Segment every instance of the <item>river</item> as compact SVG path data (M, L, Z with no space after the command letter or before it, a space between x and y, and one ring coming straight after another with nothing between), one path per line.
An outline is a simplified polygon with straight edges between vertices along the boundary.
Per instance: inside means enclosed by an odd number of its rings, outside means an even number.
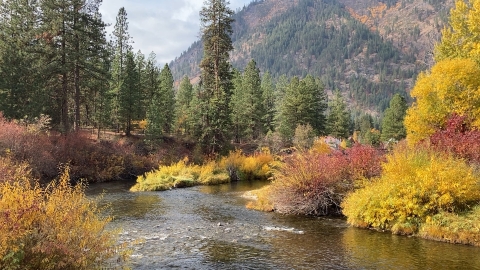
M99 201L101 205L111 204L109 214L115 216L112 226L122 228L121 241L134 243L131 261L133 269L436 269L480 269L480 248L442 243L411 237L400 236L349 227L343 219L298 217L253 211L245 208L247 200L241 197L244 192L261 187L265 183L257 182L241 182L218 186L204 186L160 192L150 192L134 193L127 191L135 183L123 182L92 184L87 191L88 196L95 197L103 192L105 196Z

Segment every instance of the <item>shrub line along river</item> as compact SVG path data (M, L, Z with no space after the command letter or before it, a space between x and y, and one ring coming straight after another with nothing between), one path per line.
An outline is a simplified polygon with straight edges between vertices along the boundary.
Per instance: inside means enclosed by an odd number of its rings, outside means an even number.
M436 269L480 269L480 248L429 241L413 237L400 236L349 227L343 219L320 218L289 216L254 211L244 208L247 200L241 196L244 192L259 188L265 183L259 182L240 182L217 186L203 186L186 189L179 189L163 192L145 192L133 193L128 191L134 182L115 182L91 185L87 191L88 196L93 197L105 192L100 205L111 204L110 214L116 217L111 226L122 227L121 241L137 243L133 245L132 269Z

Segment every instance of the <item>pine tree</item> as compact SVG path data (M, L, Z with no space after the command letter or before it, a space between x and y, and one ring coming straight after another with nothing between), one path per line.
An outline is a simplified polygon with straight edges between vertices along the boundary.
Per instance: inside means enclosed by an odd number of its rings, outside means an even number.
M327 121L328 129L328 134L332 136L337 138L344 139L348 138L350 134L349 128L350 128L351 119L350 112L347 108L346 104L340 92L336 91L333 99L329 107L329 112Z
M312 76L308 75L305 79L301 80L296 77L292 78L288 87L287 88L276 120L278 125L278 129L284 140L291 141L298 125L310 125L313 129L316 135L324 134L326 123L324 112L325 113L327 107L326 100L326 96L323 85L319 80L315 80Z
M273 132L275 127L275 123L274 123L276 111L275 100L276 95L275 90L275 86L273 82L272 78L269 72L263 74L261 85L262 97L262 104L264 112L262 119L263 125L264 133Z
M146 115L147 102L146 97L147 72L146 68L147 64L145 59L145 55L139 50L135 55L135 63L137 68L138 80L138 89L140 98L139 101L137 113L139 114L134 118L139 120L141 119L145 119Z
M200 12L201 22L202 27L201 31L204 48L204 56L200 64L201 72L201 92L199 98L201 106L199 112L202 118L202 127L198 139L205 151L211 154L224 150L230 139L229 131L231 127L230 118L230 99L232 87L232 81L231 66L229 62L229 53L233 48L231 37L232 31L232 16L234 12L227 6L228 2L224 0L205 0L205 5Z
M127 54L132 49L131 44L132 43L131 38L128 32L128 28L127 13L124 7L120 8L116 18L116 23L114 27L112 40L113 44L112 47L113 51L112 74L111 91L110 95L112 98L112 106L111 104L112 112L112 120L115 125L118 133L120 126L120 114L119 93L125 74L125 65Z
M131 51L127 52L127 56L125 62L125 74L119 90L118 96L119 102L119 115L120 119L125 126L125 133L127 136L131 135L132 127L132 121L136 120L135 117L139 108L141 93L138 89L138 71L135 63L135 59L134 55Z
M173 77L167 63L161 71L159 78L159 86L157 90L153 95L152 100L147 111L147 134L153 138L160 138L163 134L171 132L171 129L174 123L175 111L175 95L173 85Z
M52 98L53 104L47 104L54 123L59 124L63 132L70 132L70 119L74 119L73 123L76 130L80 129L82 110L88 111L86 98L91 80L105 80L107 76L102 68L98 68L99 57L105 56L106 42L104 34L105 25L102 20L99 12L100 0L93 1L77 0L60 1L56 0L46 0L40 2L41 16L41 24L38 30L41 34L38 40L42 47L42 60L45 65L42 75L46 82ZM74 115L70 115L70 107L73 107ZM85 120L89 114L85 112ZM81 104L85 105L83 109Z
M160 70L157 66L156 60L156 56L154 52L151 52L148 57L146 62L145 71L145 90L144 95L145 107L148 107L151 102L152 99L154 94L157 93L160 85L159 78L160 74Z
M289 85L285 90L285 94L282 100L280 107L279 113L276 120L278 125L277 129L281 135L284 141L292 141L295 131L297 125L300 124L297 109L300 103L300 98L298 94L298 86L300 82L298 77L293 77L290 81Z
M41 62L40 55L34 52L41 50L39 43L30 41L40 38L40 34L37 30L39 26L39 19L40 15L38 11L39 4L38 1L3 1L0 6L0 109L7 118L12 118L19 119L24 117L33 118L38 116L44 112L44 104L48 95L44 90L44 84L41 79L41 72L44 67Z
M233 90L230 103L231 113L232 135L235 143L239 143L243 140L245 136L246 122L242 116L242 112L244 104L244 96L245 92L243 88L243 80L242 75L235 67L232 71L232 78Z
M163 129L166 133L170 133L174 123L175 109L175 96L174 83L173 76L169 67L167 63L164 67L160 73L160 89L159 89L162 101L161 108L163 112L162 114L164 118L164 125Z
M245 135L248 140L254 140L258 138L263 131L263 126L262 119L265 113L264 114L262 103L262 98L261 85L260 72L256 65L256 61L251 60L248 64L244 72L243 77L243 84L242 84L244 93L243 95L243 99L240 117L246 121L246 126Z
M387 141L393 139L398 141L406 137L406 130L404 124L403 124L406 113L408 106L404 97L399 94L397 94L391 99L389 108L386 109L382 122L382 126L381 141Z
M193 97L194 92L193 91L193 87L188 76L184 76L180 84L176 97L176 104L175 108L176 116L176 129L181 135L190 134L190 127L188 119L188 111L190 107Z
M304 90L300 94L302 98L302 104L305 104L301 110L305 115L303 121L302 119L302 124L307 125L307 124L311 125L314 131L318 135L324 135L326 132L326 121L325 112L327 108L327 97L325 92L325 88L322 82L318 79L315 79L312 75L307 75L303 81L300 90Z

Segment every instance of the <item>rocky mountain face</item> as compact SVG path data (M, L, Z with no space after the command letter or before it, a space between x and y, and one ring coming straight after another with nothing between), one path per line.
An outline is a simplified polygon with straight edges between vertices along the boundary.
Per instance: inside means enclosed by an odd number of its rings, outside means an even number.
M449 11L453 4L453 0L258 0L236 12L232 38L235 50L231 54L232 65L241 71L253 57L263 73L267 71L277 78L282 75L290 76L303 76L310 74L321 78L329 92L339 89L348 100L353 111L360 112L380 113L386 108L391 97L396 93L401 93L407 96L418 74L432 65L434 44L438 41L447 20ZM176 81L186 75L198 83L200 71L198 66L203 55L201 41L197 41L170 65Z

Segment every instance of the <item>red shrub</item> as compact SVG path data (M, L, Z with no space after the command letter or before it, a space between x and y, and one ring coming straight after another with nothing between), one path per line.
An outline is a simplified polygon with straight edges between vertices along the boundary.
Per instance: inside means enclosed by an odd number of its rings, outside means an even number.
M46 181L59 177L59 165L69 163L71 170L70 175L73 180L86 179L91 182L133 178L153 169L159 163L155 163L145 154L137 154L139 146L133 143L117 142L97 142L89 138L89 134L72 133L65 136L59 135L50 135L44 132L38 131L33 132L23 125L5 119L0 112L0 156L7 154L12 159L16 162L26 162L30 165L33 177Z
M471 129L468 124L467 117L454 114L450 118L444 128L438 131L430 137L431 144L436 150L449 152L457 156L479 164L480 162L480 131Z
M379 175L381 171L381 162L383 159L383 155L380 151L368 146L358 145L345 151L336 151L329 154L307 153L297 154L286 160L284 165L275 174L275 180L272 186L271 200L273 203L276 211L281 213L309 215L317 215L340 214L340 205L344 196L354 188L354 182L358 179L375 177Z
M356 145L344 151L348 158L348 163L351 180L355 180L363 178L369 179L375 177L380 176L381 172L381 164L384 159L384 155L383 151L368 145L364 145L356 144Z

